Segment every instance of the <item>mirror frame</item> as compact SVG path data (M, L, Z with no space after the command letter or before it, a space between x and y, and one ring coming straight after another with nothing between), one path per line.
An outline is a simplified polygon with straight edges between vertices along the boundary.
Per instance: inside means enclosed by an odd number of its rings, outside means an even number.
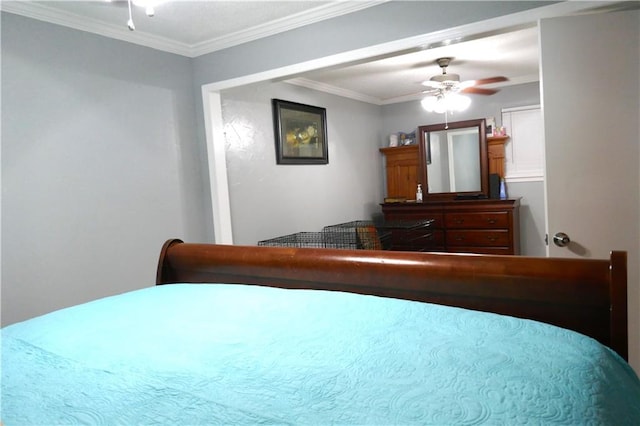
M430 199L434 200L455 199L460 195L464 197L475 198L489 198L489 179L488 152L486 134L486 123L485 119L468 120L430 125L418 126L420 177L423 182L424 194L425 200ZM481 186L481 191L429 193L429 187L426 158L427 146L427 138L424 136L429 132L465 128L478 127L479 131L480 182Z

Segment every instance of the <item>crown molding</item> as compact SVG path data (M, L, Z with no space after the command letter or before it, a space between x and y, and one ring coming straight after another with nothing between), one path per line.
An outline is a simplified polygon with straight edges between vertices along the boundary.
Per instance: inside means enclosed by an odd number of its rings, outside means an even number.
M108 24L101 21L49 7L41 3L14 1L2 1L0 5L2 11L19 15L38 20L103 36L184 56L189 56L190 49L188 45L164 38L139 31L131 31L123 26Z
M425 95L420 91L406 95L385 99L363 94L355 91L345 89L306 78L299 77L285 80L283 81L287 83L339 96L379 106L411 101L422 99ZM506 82L491 85L490 87L497 88L517 85L535 82L539 81L539 76L535 74L530 75L526 75L513 78Z
M280 19L256 26L249 29L214 39L198 43L191 46L191 56L195 57L266 37L325 20L337 17L391 1L392 0L369 0L367 1L344 1L334 2L324 5Z
M382 100L376 97L370 96L354 91L348 90L306 78L294 78L285 80L284 82L295 85L343 97L376 105L381 105L383 104Z
M191 45L140 31L130 31L124 26L110 24L97 20L57 9L42 3L19 1L0 1L0 10L10 13L83 31L192 58L297 28L324 20L333 18L384 3L391 0L372 0L374 1L335 2L287 17L266 23L249 29Z

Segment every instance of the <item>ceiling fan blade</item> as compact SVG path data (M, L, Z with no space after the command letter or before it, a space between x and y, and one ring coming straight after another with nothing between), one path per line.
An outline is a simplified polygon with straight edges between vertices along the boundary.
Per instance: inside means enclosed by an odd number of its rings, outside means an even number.
M457 86L458 90L460 90L461 91L474 86L477 84L476 81L477 80L467 80L460 82Z
M429 96L437 96L438 94L442 94L442 90L437 88L433 88L425 90L424 91L423 89L422 94Z
M480 85L496 83L501 82L508 81L508 78L503 76L497 76L493 77L475 80L475 84L473 85Z
M494 89L479 88L474 86L470 87L468 87L459 91L462 93L472 94L485 95L492 95L498 92L498 90Z

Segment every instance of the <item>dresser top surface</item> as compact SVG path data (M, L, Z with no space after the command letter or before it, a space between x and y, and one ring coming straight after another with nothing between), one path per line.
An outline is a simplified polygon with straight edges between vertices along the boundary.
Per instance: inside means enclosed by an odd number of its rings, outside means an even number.
M403 202L381 203L382 207L412 208L445 206L467 206L471 207L494 206L515 207L520 205L520 198L510 198L508 199L479 199L457 200L453 199L439 200L426 200L422 202L409 201Z

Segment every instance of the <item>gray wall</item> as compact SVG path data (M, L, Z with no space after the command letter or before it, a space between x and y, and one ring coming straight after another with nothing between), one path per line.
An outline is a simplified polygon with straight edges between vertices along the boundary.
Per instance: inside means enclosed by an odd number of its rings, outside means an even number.
M2 13L2 323L7 324L56 309L104 296L152 285L159 249L166 239L177 236L196 241L203 239L203 173L196 157L195 108L190 59L9 14Z
M316 231L328 224L367 218L380 213L379 203L384 196L383 160L377 148L388 144L388 134L399 131L413 131L420 125L439 123L444 119L442 114L426 113L417 101L380 107L284 83L261 83L223 91L223 114L225 123L226 149L234 244L254 244L260 240L302 231ZM276 165L270 98L279 98L302 103L326 107L329 127L329 166L308 165L304 166ZM509 196L521 198L521 251L523 255L545 256L544 233L544 184L540 182L514 182L509 184ZM539 86L536 82L523 85L503 88L498 94L489 97L475 96L471 109L455 116L455 121L494 116L500 124L501 108L540 104Z
M2 324L6 324L95 298L152 284L158 249L165 239L178 236L190 241L213 241L213 231L200 86L205 84L362 47L540 6L546 2L392 2L200 57L193 60L2 12L2 262ZM300 185L290 193L309 195L299 203L335 196L343 204L373 194L373 180L364 185L354 176L363 172L366 162L348 164L340 155L352 155L338 144L328 169L340 175L320 176L335 186L315 195ZM368 212L371 201L359 210L330 213L339 218ZM270 186L265 190L264 199L273 199L282 189ZM344 103L335 109L343 112ZM368 155L377 155L373 148Z
M234 244L255 244L261 240L303 231L319 231L323 226L354 220L367 219L381 210L378 204L382 199L382 170L376 145L380 116L380 107L284 83L263 83L225 91L222 95L225 126L227 170L229 183ZM271 98L276 98L326 108L329 157L329 165L276 165Z
M159 247L166 238L179 237L189 241L211 241L212 234L206 158L199 86L192 81L192 70L197 61L2 12L2 323L7 324L88 300L153 284L153 275ZM237 89L226 99L225 112L237 117L233 110L249 101L267 130L258 141L262 158L252 161L233 151L231 137L228 156L234 231L237 243L252 244L259 240L291 232L318 229L327 224L367 217L376 212L383 195L381 156L377 150L391 125L386 109L281 83L252 89ZM273 96L327 107L329 119L330 163L326 166L275 166L269 99ZM393 126L408 130L402 123Z
M470 1L392 1L346 15L316 23L230 48L197 57L193 61L194 90L198 93L196 118L201 150L205 145L205 137L202 100L200 94L202 85L236 78L356 49L428 33L547 5L554 3L547 1L519 1L515 2L493 1L482 2ZM212 217L210 193L202 195L207 202L205 215ZM206 237L213 242L213 226L211 218L207 223ZM206 170L206 153L201 151L202 167Z
M545 230L544 181L534 182L510 182L507 189L509 197L521 197L520 217L521 225L521 254L533 256L546 256L546 248L544 240ZM501 124L501 109L540 104L540 92L538 83L529 83L502 88L497 94L490 96L473 96L472 103L468 110L449 116L449 121L457 121L480 118L495 117L497 126ZM419 100L397 104L382 106L382 126L379 146L388 146L389 134L401 131L414 131L420 126L444 122L444 114L428 113L421 107Z

